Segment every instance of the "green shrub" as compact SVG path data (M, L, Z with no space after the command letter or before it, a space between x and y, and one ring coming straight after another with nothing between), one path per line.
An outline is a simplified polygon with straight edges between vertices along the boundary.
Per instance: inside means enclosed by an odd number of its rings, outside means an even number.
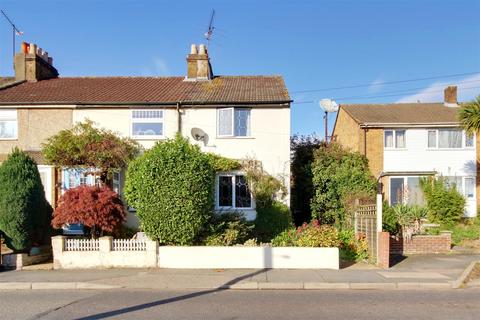
M283 183L278 179L265 172L257 160L247 159L243 164L243 168L246 174L251 194L255 200L256 208L271 208L273 205L278 194L283 198L286 193L286 189Z
M312 216L319 219L323 223L341 225L350 206L347 202L352 199L352 194L358 194L364 197L368 195L373 198L375 191L376 182L371 175L368 166L368 161L363 155L346 151L337 144L332 143L327 146L322 146L315 151L315 158L312 168L315 193L311 203Z
M283 231L287 229L292 227L292 220L289 208L284 204L280 202L276 201L272 203L271 207L258 207L256 211L257 211L257 215L254 224L254 232L256 236L260 241L264 242L268 242L279 234Z
M340 257L342 260L353 261L360 261L368 259L368 244L365 238L357 239L353 230L339 230L340 250Z
M443 223L454 223L460 221L464 213L466 202L465 198L457 191L455 187L449 188L445 182L445 178L439 177L438 179L430 178L421 180L421 182L427 205L429 221Z
M228 246L242 244L250 237L253 226L246 221L242 213L232 212L227 212L214 215L207 224L207 228L203 235L199 235L199 243L209 246Z
M314 219L309 224L305 223L296 229L292 228L283 232L276 237L271 242L272 246L285 246L308 247L338 247L340 243L339 236L337 229L332 226L326 225L320 225L318 220Z
M15 148L0 167L0 228L5 238L7 246L15 251L28 251L33 244L39 244L47 242L50 234L50 224L52 209L45 197L44 190L38 170L37 165L34 160L25 153Z
M382 221L383 227L382 225L383 230L388 232L392 235L396 235L400 234L401 228L394 210L393 207L389 206L385 201L383 205Z
M175 139L169 139L156 145L141 156L131 162L126 173L125 196L128 204L136 209L141 225L141 229L150 237L157 240L162 244L190 245L200 233L213 212L213 208L215 173L210 157L201 152L200 148L189 143L187 139L177 135Z

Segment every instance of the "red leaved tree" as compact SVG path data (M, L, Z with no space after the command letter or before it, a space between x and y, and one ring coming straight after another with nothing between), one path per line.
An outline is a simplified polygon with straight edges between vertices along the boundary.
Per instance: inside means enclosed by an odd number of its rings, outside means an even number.
M80 223L87 227L91 228L91 234L93 238L103 234L103 232L112 232L124 222L126 217L123 204L117 193L105 186L81 186L66 191L60 199L57 207L54 212L52 223L53 228L60 228L65 224Z

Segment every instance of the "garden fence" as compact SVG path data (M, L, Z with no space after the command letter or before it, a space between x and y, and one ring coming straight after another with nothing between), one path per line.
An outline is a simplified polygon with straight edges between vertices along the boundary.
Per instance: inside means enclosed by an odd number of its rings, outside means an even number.
M366 205L360 205L356 208L355 215L354 223L355 227L355 233L357 237L363 237L368 241L368 246L369 256L376 259L377 253L377 232L376 205L372 204Z
M99 249L99 239L65 239L64 246L64 250L67 251L98 251Z

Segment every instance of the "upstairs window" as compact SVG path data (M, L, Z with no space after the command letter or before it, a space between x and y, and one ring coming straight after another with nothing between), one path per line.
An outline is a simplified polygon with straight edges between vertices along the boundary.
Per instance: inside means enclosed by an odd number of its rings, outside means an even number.
M250 137L250 109L242 108L223 108L218 110L217 119L217 133L219 137Z
M252 208L252 198L247 181L246 176L237 174L235 175L224 174L226 175L219 175L218 180L217 207L221 209L243 209Z
M159 139L164 138L164 110L132 110L131 129L131 136L135 139Z
M17 110L0 110L0 139L17 139L18 135L18 133Z
M405 148L406 146L406 130L385 130L384 133L384 147L388 149L397 149Z
M473 148L475 139L474 135L467 135L463 130L455 128L445 128L443 129L434 129L428 130L428 148L435 149L435 148L442 149L452 149L469 148Z

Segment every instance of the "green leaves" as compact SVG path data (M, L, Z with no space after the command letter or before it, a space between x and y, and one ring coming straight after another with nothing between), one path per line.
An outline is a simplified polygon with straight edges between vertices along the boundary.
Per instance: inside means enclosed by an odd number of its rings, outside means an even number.
M177 135L175 139L169 139L159 143L139 157L131 162L127 170L125 188L125 196L129 205L134 207L141 222L141 228L153 239L157 239L161 244L184 245L192 244L197 235L201 232L213 211L215 172L210 156L201 152L198 146L191 145L187 139Z
M465 198L457 191L455 187L449 188L445 182L445 178L439 177L438 179L432 178L422 179L421 182L427 204L428 216L429 220L433 222L438 222L447 224L457 222L460 220L464 213L466 202Z
M458 115L459 120L462 126L467 133L471 135L475 134L480 128L480 96L477 96L475 100L471 102L460 108Z
M23 152L18 149L14 149L7 159L0 167L0 229L5 237L7 246L13 250L18 251L26 251L30 248L32 244L39 244L45 242L48 238L50 229L49 227L52 210L45 197L44 191L36 163L33 159Z
M96 128L92 121L88 120L84 122L76 124L73 128L61 131L47 140L47 143L43 144L43 154L47 163L62 166L73 167L80 166L97 168L101 170L104 175L113 173L114 170L126 167L129 161L135 158L141 151L140 145L135 141L128 138L122 138L113 132L108 130Z
M315 193L311 201L312 217L320 219L322 223L332 223L341 224L344 220L345 216L350 205L348 202L356 197L356 195L364 197L373 196L375 191L375 181L371 175L368 166L368 162L366 158L358 153L352 153L342 149L339 145L332 143L326 146L322 146L315 151L315 159L312 166L313 182Z

